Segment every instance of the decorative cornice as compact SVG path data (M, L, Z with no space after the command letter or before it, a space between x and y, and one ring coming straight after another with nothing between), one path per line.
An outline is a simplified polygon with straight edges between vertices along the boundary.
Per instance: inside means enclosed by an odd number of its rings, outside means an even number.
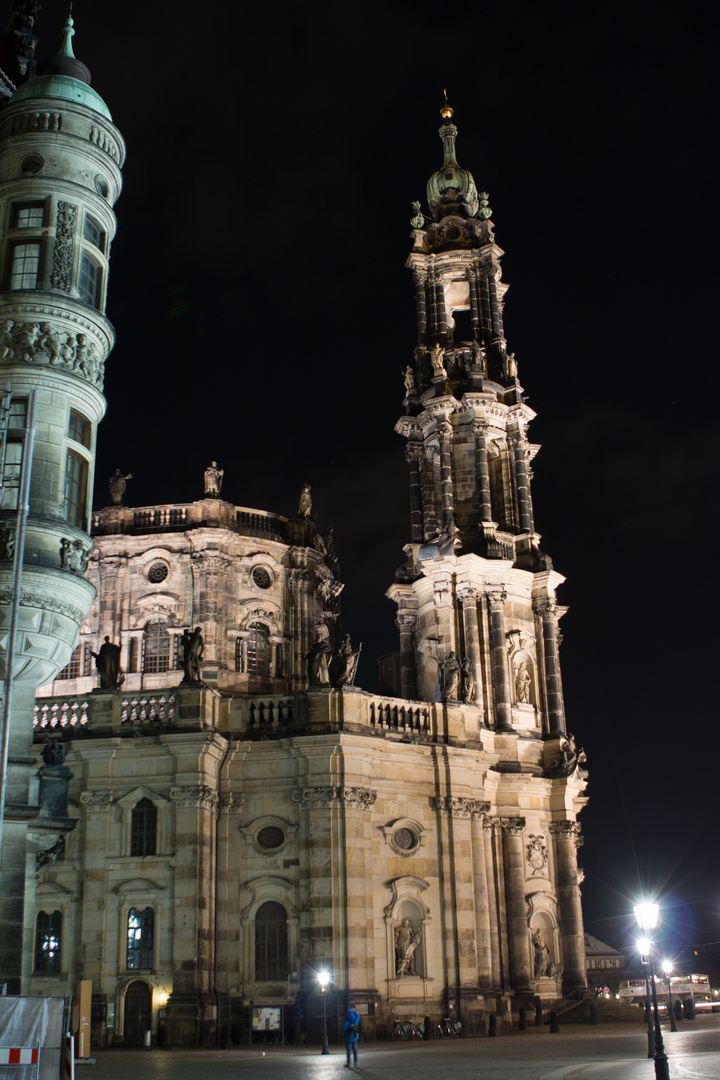
M485 816L490 809L490 803L465 797L445 796L436 796L431 799L431 808L437 811L450 814L453 818L459 818L477 820L484 820Z
M526 824L526 819L521 817L506 817L497 819L504 835L519 836L524 832Z
M557 840L569 840L574 841L576 850L584 844L584 838L581 834L581 826L579 822L565 821L550 824L550 833Z
M377 792L370 789L359 787L327 786L297 788L293 793L293 799L302 811L317 808L330 808L342 805L368 810L372 810L377 798Z
M191 809L216 810L218 806L218 794L208 785L199 785L197 786L178 786L170 789L170 799L174 801L180 809Z
M112 796L110 792L106 791L86 791L81 793L80 798L80 802L87 808L88 812L106 812L110 809L112 802Z
M51 597L21 591L20 598L20 607L35 608L42 610L53 611L66 616L74 621L80 626L84 624L86 617L86 613L68 603L57 600ZM12 590L3 588L0 592L0 606L12 604Z

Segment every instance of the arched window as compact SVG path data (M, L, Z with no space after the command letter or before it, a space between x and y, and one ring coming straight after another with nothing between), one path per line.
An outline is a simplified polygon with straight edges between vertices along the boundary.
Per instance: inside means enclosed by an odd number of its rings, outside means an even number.
M127 969L149 969L153 967L154 946L154 911L149 907L142 910L133 908L128 912L127 935Z
M171 644L165 621L156 621L148 624L145 628L143 639L143 672L149 674L155 674L169 671L170 665Z
M268 678L270 674L270 645L268 629L260 623L252 623L249 628L249 635L247 641L247 672L263 678Z
M36 922L35 972L60 972L60 963L62 922L62 914L59 910L48 913L43 911L38 914Z
M288 972L288 951L287 916L284 906L274 901L268 901L260 906L255 917L255 981L286 980Z
M156 855L157 811L157 807L149 798L143 798L136 805L132 812L131 821L130 856L142 856Z

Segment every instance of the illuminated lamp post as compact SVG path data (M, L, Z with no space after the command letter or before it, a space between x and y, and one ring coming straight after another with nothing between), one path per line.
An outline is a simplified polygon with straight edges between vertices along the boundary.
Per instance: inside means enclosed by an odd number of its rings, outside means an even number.
M667 1057L665 1053L661 1030L657 1000L657 993L652 955L652 940L649 933L657 927L659 914L659 905L647 902L634 906L634 912L639 928L644 931L646 936L638 946L642 954L647 957L645 963L649 964L655 1032L655 1052L654 1056L656 1080L669 1080L669 1074Z
M322 1044L321 1053L323 1055L329 1054L327 1026L326 999L327 988L330 977L328 972L324 970L318 973L317 978L322 994L323 1008L321 1039Z
M671 993L670 974L673 969L673 964L669 961L665 960L662 964L667 984L668 998L668 1013L670 1018L671 1030L673 1032L677 1032L677 1029L674 1012L672 1004Z
M650 948L650 941L646 936L637 940L637 949L641 956L646 987L646 1004L645 1008L648 1027L648 1059L654 1056L654 1032L652 1016L650 989L648 956Z

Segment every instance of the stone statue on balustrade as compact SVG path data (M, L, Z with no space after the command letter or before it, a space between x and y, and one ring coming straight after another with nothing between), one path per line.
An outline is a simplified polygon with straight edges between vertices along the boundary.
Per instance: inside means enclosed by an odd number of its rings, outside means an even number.
M307 519L311 516L312 508L311 486L306 483L303 486L299 500L298 511L298 518Z
M95 658L96 668L99 676L101 689L118 690L125 678L121 671L120 660L121 646L111 642L109 635L106 635L98 652L91 651L91 655Z
M183 658L182 663L184 674L181 685L198 685L202 683L201 674L201 664L204 653L204 642L199 625L192 632L188 627L184 630L181 640Z
M315 640L305 656L306 672L309 687L322 686L328 686L330 682L329 666L331 655L331 649L327 626L321 625L316 630Z
M407 396L416 394L415 381L415 377L412 365L407 364L403 376L405 389Z
M117 467L115 473L110 477L108 482L111 499L113 505L123 505L123 501L126 488L127 481L132 478L132 474L122 475Z
M443 347L439 342L435 344L430 352L430 356L433 372L433 378L447 377L447 373L443 361L444 352Z
M331 668L332 684L336 688L353 685L357 669L358 661L362 646L355 651L352 646L350 635L346 634L343 639L332 662Z
M224 474L224 470L218 468L217 461L212 461L210 466L205 469L204 476L204 494L213 497L219 497L221 489Z
M410 918L403 918L399 926L395 930L396 978L411 975L416 975L415 960L415 953L422 940L420 931L414 931Z

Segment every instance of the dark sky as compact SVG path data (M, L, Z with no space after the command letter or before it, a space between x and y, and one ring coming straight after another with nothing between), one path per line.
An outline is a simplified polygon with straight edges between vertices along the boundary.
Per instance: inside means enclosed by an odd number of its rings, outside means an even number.
M225 1L128 3L75 0L75 54L87 63L129 146L111 266L108 312L118 334L106 381L108 411L99 435L97 505L107 503L106 477L117 467L133 474L126 499L137 506L200 498L203 469L214 457L226 471L223 495L236 504L294 515L302 482L311 482L319 523L333 522L345 581L343 628L364 644L359 684L376 689L375 657L397 647L393 605L383 597L410 534L403 442L393 431L404 398L401 372L415 343L415 308L408 270L410 201L425 198L425 180L442 162L438 112L446 86L459 131L458 158L489 196L509 284L504 323L531 406L539 413L529 435L544 446L534 463L534 509L544 548L568 579L558 598L567 605L562 653L569 727L589 756L591 802L583 815L586 917L590 931L619 945L626 939L631 902L644 884L664 900L668 949L720 940L720 867L717 840L718 681L717 584L705 547L718 536L716 395L717 7L708 3L612 2L601 4L371 1L256 4ZM66 4L45 0L39 56L54 51ZM702 952L693 968L708 971L713 957Z

